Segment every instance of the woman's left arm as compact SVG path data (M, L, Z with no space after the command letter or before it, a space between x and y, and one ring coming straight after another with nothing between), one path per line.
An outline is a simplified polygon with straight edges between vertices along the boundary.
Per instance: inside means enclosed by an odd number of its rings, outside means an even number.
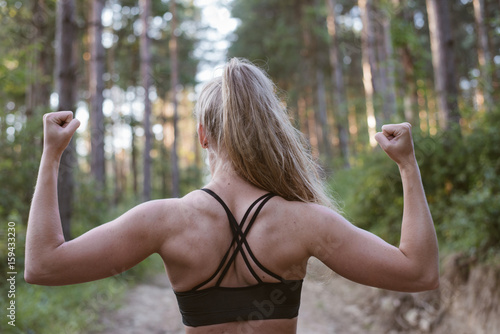
M25 278L28 283L46 285L61 285L85 282L112 276L130 268L158 250L162 241L158 232L162 216L166 207L171 206L162 201L151 201L138 206L111 222L99 226L73 240L65 242L60 221L57 193L57 180L60 157L79 125L79 121L74 119L70 111L44 114L44 147L37 181L29 215L26 239Z

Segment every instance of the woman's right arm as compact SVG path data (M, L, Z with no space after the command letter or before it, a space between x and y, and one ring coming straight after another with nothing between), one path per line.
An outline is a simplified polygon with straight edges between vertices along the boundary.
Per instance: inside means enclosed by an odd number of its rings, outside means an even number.
M404 123L403 124L387 125L382 128L383 132L377 134L376 138L382 148L399 166L402 180L404 196L404 209L402 223L400 245L395 247L387 243L378 237L351 224L338 214L325 208L316 208L315 235L316 242L310 244L310 254L315 256L340 275L359 283L386 289L402 291L418 291L436 289L439 285L439 273L438 244L433 222L427 203L417 163L414 154L411 132L411 125Z

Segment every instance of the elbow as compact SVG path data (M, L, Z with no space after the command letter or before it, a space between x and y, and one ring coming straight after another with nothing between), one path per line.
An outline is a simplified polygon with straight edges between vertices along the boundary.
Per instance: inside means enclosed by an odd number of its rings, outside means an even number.
M420 292L434 290L438 289L440 285L440 278L439 261L437 257L432 260L420 261L416 263L414 262L412 267L408 272L409 276L408 277L410 282L409 289L412 290L407 292Z
M38 275L34 272L31 270L27 268L25 268L24 273L24 278L26 282L30 284L39 285L39 275Z
M429 291L438 289L440 285L439 265L433 265L431 266L428 265L424 266L415 267L406 271L406 275L402 286L400 292L409 292L411 293Z
M38 276L39 276L33 264L33 260L26 254L24 266L24 280L29 284L39 284L38 281Z
M393 289L397 291L413 293L429 291L438 289L440 285L439 277L438 276L434 277L425 277L415 278L410 280L399 289Z
M47 275L41 269L36 266L26 263L25 266L24 273L24 277L25 281L29 284L38 285L49 285L47 279Z
M424 274L424 278L425 286L426 290L435 290L439 288L440 284L440 275L439 264L439 260L436 259L436 260L433 264L428 267L425 276Z
M432 280L430 282L430 289L428 290L435 290L439 288L440 286L440 280L439 269L437 269L434 275Z
M440 280L438 272L425 279L422 283L422 291L425 291L434 290L438 289L440 285Z
M24 273L24 277L25 281L29 284L36 285L51 286L58 285L53 282L49 277L43 274L25 270Z
M421 292L426 291L435 290L439 288L440 284L439 270L435 269L428 272L422 273L422 274L418 276L418 278L414 280L413 292Z
M24 278L27 283L35 285L44 285L43 282L43 274L36 270L31 266L26 265L24 271Z
M59 285L57 281L58 274L64 268L64 264L53 260L58 258L57 254L54 255L37 252L31 251L26 251L24 270L24 279L28 284L50 286Z

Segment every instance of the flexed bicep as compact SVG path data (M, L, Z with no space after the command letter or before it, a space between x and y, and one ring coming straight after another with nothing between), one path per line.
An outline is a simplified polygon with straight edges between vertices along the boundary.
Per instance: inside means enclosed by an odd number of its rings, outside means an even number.
M321 218L316 221L315 235L316 241L312 250L312 255L316 257L331 269L340 275L357 283L380 288L399 291L415 291L428 290L429 286L415 264L398 248L386 242L377 236L353 225L340 215L328 209L322 209Z
M26 279L29 283L45 285L62 285L86 282L104 278L118 274L134 266L155 252L160 248L162 240L162 222L158 220L165 205L164 201L151 201L137 206L111 222L101 225L70 241L66 242L51 250L42 250L43 255L34 260L32 272L27 272Z

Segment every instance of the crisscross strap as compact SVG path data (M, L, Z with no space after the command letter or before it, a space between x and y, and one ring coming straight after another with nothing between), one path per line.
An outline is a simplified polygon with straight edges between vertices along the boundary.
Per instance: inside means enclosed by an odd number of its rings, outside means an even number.
M233 236L230 246L224 255L217 269L208 279L194 287L191 291L197 290L211 281L223 270L215 285L217 287L219 286L230 268L239 252L252 276L257 280L258 284L263 282L252 267L248 258L243 250L243 245L245 248L252 260L258 267L269 275L277 279L282 282L284 281L281 277L273 273L262 265L257 259L250 248L246 237L249 231L263 207L275 194L268 193L255 200L247 210L244 216L239 224L230 210L222 199L210 189L204 188L202 190L214 197L222 206L226 212ZM258 204L259 204L255 212L252 216L244 231L243 227L248 217L253 209ZM236 242L236 247L230 257L229 257L231 249Z

